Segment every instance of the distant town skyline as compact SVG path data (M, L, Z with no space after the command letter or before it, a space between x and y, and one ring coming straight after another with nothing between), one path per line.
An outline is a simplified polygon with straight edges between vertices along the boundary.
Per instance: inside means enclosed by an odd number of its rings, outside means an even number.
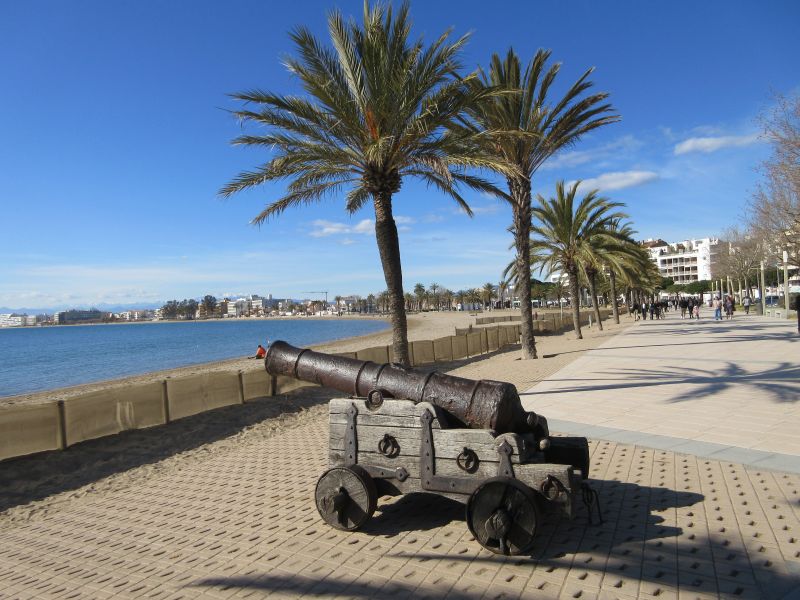
M277 297L304 297L307 290L329 290L329 296L377 293L385 288L375 243L371 210L348 216L340 199L291 211L257 229L248 221L284 189L278 183L223 203L216 191L240 171L264 161L267 155L229 146L241 129L226 111L237 106L226 94L252 88L283 92L298 91L280 59L293 51L288 31L305 24L326 42L325 20L334 3L316 1L291 5L244 1L233 8L215 3L118 5L91 1L77 5L48 1L7 5L0 26L5 95L0 96L0 196L4 210L0 247L0 306L11 309L109 306L143 307L174 298L196 297L200 289L221 298L269 290ZM774 93L795 93L800 85L795 63L800 47L794 28L800 20L800 4L786 1L755 5L748 2L647 4L629 1L601 11L591 2L492 5L471 0L457 3L411 3L416 33L429 41L452 25L456 35L474 31L462 60L469 70L512 45L524 59L545 46L563 66L558 85L564 87L593 65L596 88L607 92L622 121L598 131L548 162L534 178L534 191L549 196L557 180L583 180L583 191L599 186L603 195L625 203L639 238L687 239L714 236L737 221L758 179L757 166L769 150L759 138L758 115L771 106ZM497 281L511 257L510 210L498 200L469 192L466 196L476 215L471 220L439 193L409 180L396 199L405 289L434 282L454 290ZM344 14L358 14L360 3L342 5Z

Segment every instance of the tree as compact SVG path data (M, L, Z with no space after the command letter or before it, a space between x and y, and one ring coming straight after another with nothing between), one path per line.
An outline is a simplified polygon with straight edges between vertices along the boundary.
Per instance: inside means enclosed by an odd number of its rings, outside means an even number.
M481 289L481 295L483 302L484 306L488 305L491 310L492 304L492 299L494 295L495 291L495 286L490 282L486 282Z
M414 293L417 299L417 310L421 311L423 306L423 302L427 294L427 292L424 285L420 283L416 283L414 287Z
M501 308L504 309L505 307L505 295L508 290L509 285L507 281L501 280L497 286Z
M469 111L471 117L484 134L480 139L485 152L490 155L499 154L507 163L516 166L516 172L504 174L509 192L498 194L511 205L513 216L511 228L516 250L516 268L520 282L526 283L517 286L521 305L521 333L523 358L537 358L533 326L529 287L531 258L529 242L532 208L531 185L532 177L545 161L559 151L576 143L585 133L618 120L611 112L611 106L605 103L607 93L584 94L592 85L588 78L594 69L587 70L557 101L550 101L547 95L560 70L560 62L547 67L551 52L539 49L522 74L519 57L510 49L504 61L496 53L491 60L489 72L470 84L484 90L493 89L507 92L486 96Z
M171 300L164 304L161 309L163 318L168 319L173 319L177 318L179 310L179 304L177 300Z
M580 181L576 182L566 191L563 180L556 183L556 196L546 199L538 194L538 205L531 210L536 221L531 230L536 237L531 239L530 246L536 259L548 272L562 272L568 274L574 326L578 339L582 339L579 308L579 271L586 273L586 265L595 265L599 262L597 247L601 244L609 245L618 241L619 237L609 226L613 220L628 218L625 214L613 210L623 205L597 196L597 189L587 193L576 207L575 198ZM594 283L590 281L589 286L596 306L596 292Z
M448 127L488 92L469 85L476 75L461 77L459 56L468 36L450 42L447 31L426 48L421 40L410 42L409 6L405 3L394 13L389 6L364 4L363 22L346 21L338 11L328 17L328 29L333 48L327 47L303 26L290 32L299 56L285 59L289 71L298 77L307 97L280 95L258 90L233 94L235 98L257 108L234 111L240 120L268 128L263 135L241 135L233 143L270 149L273 157L255 170L243 172L220 190L224 197L273 180L289 179L287 193L267 206L253 221L260 224L293 206L312 203L346 190L344 207L352 215L371 202L375 218L375 235L388 292L393 334L392 352L396 361L408 366L409 358L399 239L393 212L393 200L406 177L418 178L454 199L469 216L473 213L459 192L459 183L484 191L492 188L486 181L465 171L469 168L504 168L495 160L476 151L472 133Z
M440 301L439 293L441 286L435 282L430 284L429 288L429 292L433 301L434 306L437 311L439 310L439 299Z
M746 290L750 296L749 278L759 271L760 263L765 257L763 240L755 235L743 231L736 227L730 227L723 232L721 239L725 240L720 243L723 248L719 251L715 271L724 276L731 276L733 279L743 281Z
M641 270L643 260L649 261L649 257L644 257L639 248L632 238L635 232L629 224L623 224L618 220L609 221L608 227L616 239L613 243L600 244L597 248L604 266L608 274L613 316L616 324L620 324L619 317L617 282L617 276L626 269L637 271Z
M202 298L201 304L206 314L206 316L211 315L215 312L217 305L217 299L212 295L207 295Z
M800 259L800 94L788 97L778 96L775 108L761 118L765 136L772 146L772 154L760 167L765 180L759 185L749 205L749 228L755 236L765 242L767 250L771 249L780 255L783 249L788 251L791 260L795 265Z

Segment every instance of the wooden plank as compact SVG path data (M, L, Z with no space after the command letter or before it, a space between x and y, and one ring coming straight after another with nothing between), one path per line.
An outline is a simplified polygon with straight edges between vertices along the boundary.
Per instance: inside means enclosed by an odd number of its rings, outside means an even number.
M465 429L433 429L434 450L437 457L454 459L467 447L475 451L480 460L498 460L497 447L499 443L489 430ZM418 456L420 451L422 429L399 427L380 427L359 424L357 420L356 432L359 451L377 451L378 444L386 434L393 436L400 446L400 456ZM345 424L330 424L330 448L336 450L344 450ZM516 443L512 445L512 462L520 463L520 452L525 453L521 443L521 438L517 438Z
M447 413L443 409L426 402L416 404L409 400L386 399L376 411L367 407L366 400L362 398L353 399L332 399L329 404L329 415L346 415L350 407L354 402L359 411L358 422L380 425L381 421L380 417L391 418L398 417L410 425L390 425L391 420L386 421L387 426L402 426L421 427L418 418L426 411L433 412L434 416L432 423L432 428L443 428L447 426ZM338 419L332 418L331 422L345 422Z
M405 494L426 491L421 488L419 461L399 458L389 459L378 453L358 452L358 464L385 468L392 470L402 466L410 474L404 483L394 479L382 480L397 492ZM562 484L570 495L577 493L578 489L570 489L570 466L548 463L513 464L515 478L537 492L542 489L542 484L551 477L557 478ZM446 477L475 478L478 482L497 476L498 463L481 460L477 471L472 474L467 473L458 466L455 460L437 458L435 464L436 475ZM329 456L330 467L344 465L343 452L331 450ZM435 492L436 493L463 502L468 498L464 495Z

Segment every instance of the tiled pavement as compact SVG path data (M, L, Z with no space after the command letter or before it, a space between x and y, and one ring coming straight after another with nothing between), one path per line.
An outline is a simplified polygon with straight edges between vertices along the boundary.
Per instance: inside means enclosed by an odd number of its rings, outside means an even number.
M135 479L127 486L70 500L20 522L0 521L0 598L314 598L533 598L797 598L800 575L800 476L611 441L592 441L592 479L601 495L604 524L588 525L583 511L575 521L546 522L530 557L502 558L482 550L467 531L461 506L434 496L421 495L382 500L377 513L362 531L344 534L321 523L313 503L313 486L326 465L327 424L325 407L316 407L296 426L269 436L245 435L220 451L187 458L169 471Z
M557 427L594 436L780 469L800 470L800 341L796 323L749 316L722 322L682 320L672 312L667 319L640 322L582 356L522 395L524 405L547 416Z

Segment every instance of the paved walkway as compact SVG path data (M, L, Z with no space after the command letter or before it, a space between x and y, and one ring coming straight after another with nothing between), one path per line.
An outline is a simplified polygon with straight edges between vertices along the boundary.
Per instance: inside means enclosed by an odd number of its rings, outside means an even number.
M145 465L141 476L126 475L119 484L94 484L21 520L0 517L0 598L88 598L226 599L231 598L444 598L472 600L483 598L679 599L690 598L797 599L800 595L800 476L609 440L591 440L591 477L601 496L604 524L590 526L583 510L575 521L546 520L530 557L503 558L483 551L465 527L462 505L424 494L381 500L377 513L362 531L344 534L323 524L313 503L314 484L327 463L327 406L314 406L288 426L279 421L259 423L233 439L225 439L172 459L162 470ZM630 351L637 340L684 342L701 339L678 333L690 324L670 321L643 324L598 353ZM769 322L755 322L727 332L734 337L753 330L778 338L783 330ZM584 395L603 391L610 373L583 371L574 372L572 386L600 377L605 381ZM729 349L719 331L703 324L695 334ZM776 402L772 391L773 399L760 398L758 408L795 406L792 401ZM47 455L25 459L31 473ZM144 441L157 430L125 434ZM78 465L83 447L67 450ZM659 404L645 396L636 401L658 408ZM795 382L785 379L777 390L790 389ZM690 401L675 404L696 411Z
M724 322L683 320L672 312L666 320L640 322L588 353L521 395L525 406L546 415L556 430L666 449L786 471L800 472L800 340L794 323L743 316Z

